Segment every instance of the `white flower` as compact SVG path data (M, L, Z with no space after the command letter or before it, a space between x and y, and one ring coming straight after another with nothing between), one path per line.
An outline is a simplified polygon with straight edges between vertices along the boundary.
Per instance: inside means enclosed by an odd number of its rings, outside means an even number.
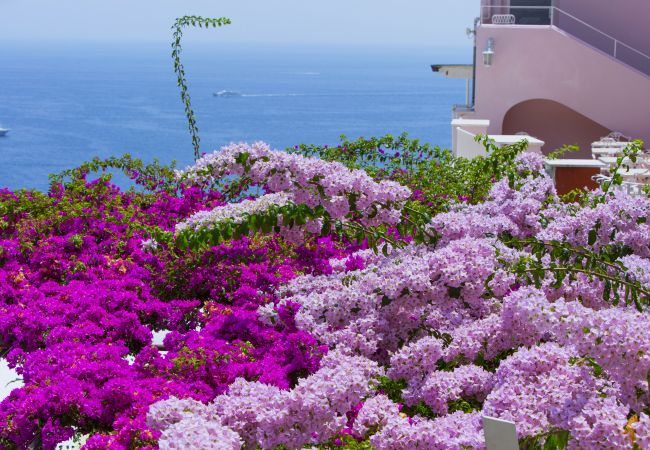
M153 252L157 250L158 248L158 242L154 239L146 239L148 240L143 240L141 243L141 247L143 251L148 252Z

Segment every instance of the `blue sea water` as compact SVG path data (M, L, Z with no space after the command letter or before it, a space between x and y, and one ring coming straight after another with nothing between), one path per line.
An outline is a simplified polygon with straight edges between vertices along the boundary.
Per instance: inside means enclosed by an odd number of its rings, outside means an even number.
M429 65L434 62L465 62L468 55L455 50L342 48L196 44L187 47L183 55L192 101L200 131L202 151L211 151L231 142L264 140L279 149L301 143L336 144L341 133L351 138L408 132L411 137L443 147L450 146L451 105L464 102L465 81L447 79L431 72ZM0 140L0 187L47 189L47 175L75 166L95 156L105 157L127 153L147 161L157 158L165 164L175 160L183 167L193 161L193 151L171 61L169 47L161 44L100 44L34 45L16 44L0 49L0 125L12 130ZM237 91L243 96L230 98L214 97L213 93L222 90Z

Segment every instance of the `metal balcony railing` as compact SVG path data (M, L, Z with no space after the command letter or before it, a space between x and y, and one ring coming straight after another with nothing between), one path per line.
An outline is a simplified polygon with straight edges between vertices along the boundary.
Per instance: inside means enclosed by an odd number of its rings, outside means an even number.
M650 189L650 185L642 183L636 182L631 182L623 181L620 185L612 184L612 178L604 175L599 174L592 177L595 182L602 187L606 183L610 184L609 191L621 191L625 192L630 195L635 196L646 196Z
M481 25L502 25L511 26L534 25L544 25L553 26L579 39L589 45L609 55L623 63L645 74L650 76L650 55L619 40L575 16L555 6L502 6L482 5L480 21Z

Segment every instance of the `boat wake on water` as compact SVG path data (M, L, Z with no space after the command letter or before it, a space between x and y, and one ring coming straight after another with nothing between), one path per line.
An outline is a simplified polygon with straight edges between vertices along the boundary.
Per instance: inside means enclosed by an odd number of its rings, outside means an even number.
M276 94L244 94L241 96L246 97L290 97L305 96L305 94L289 93L280 93Z
M292 97L303 96L306 94L290 93L280 93L258 94L243 94L239 92L235 91L222 90L213 94L213 96L218 97L230 98L235 97Z

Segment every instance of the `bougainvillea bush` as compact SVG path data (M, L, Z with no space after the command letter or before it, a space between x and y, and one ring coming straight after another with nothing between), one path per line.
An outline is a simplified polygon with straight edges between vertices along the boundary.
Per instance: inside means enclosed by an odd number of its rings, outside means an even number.
M576 202L561 201L543 170L541 156L523 152L525 145L490 150L488 157L470 162L399 139L346 142L336 149L304 147L281 153L261 143L232 145L205 156L183 171L140 165L128 159L93 163L54 179L50 192L0 192L0 333L3 355L25 383L0 403L0 444L4 448L51 448L74 436L86 436L85 449L240 449L348 448L353 449L484 449L482 416L513 420L524 448L629 449L650 447L650 300L650 199L612 190L583 193ZM105 176L91 182L89 172L109 166L125 169L141 188L122 191Z

